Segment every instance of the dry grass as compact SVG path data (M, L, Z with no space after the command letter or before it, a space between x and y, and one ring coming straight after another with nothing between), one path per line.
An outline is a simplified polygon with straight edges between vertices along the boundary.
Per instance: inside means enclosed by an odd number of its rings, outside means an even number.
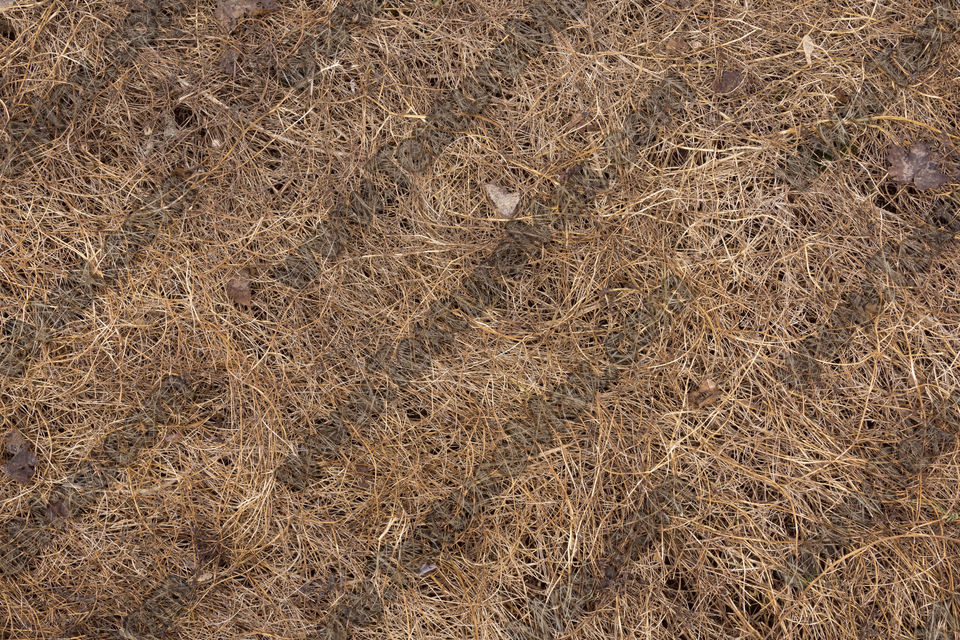
M944 171L956 171L960 98L960 7L930 3L545 1L409 2L291 0L225 30L211 1L17 2L0 13L0 421L24 434L40 462L27 484L0 477L0 638L637 638L890 639L943 640L960 637L960 311L960 201L955 182L926 192L889 180L886 148L926 140L945 154ZM514 220L501 219L483 194L485 182L522 194ZM252 304L234 304L224 286L244 268L251 276ZM808 65L801 43L807 33L814 45Z

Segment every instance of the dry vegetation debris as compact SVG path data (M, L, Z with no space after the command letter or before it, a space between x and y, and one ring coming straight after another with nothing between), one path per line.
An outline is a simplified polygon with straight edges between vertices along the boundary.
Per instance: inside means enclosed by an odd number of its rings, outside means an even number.
M275 10L278 8L277 3L273 0L219 0L215 12L216 18L221 21L228 30L232 30L239 19L246 17L256 17Z
M109 0L0 2L0 572L0 636L15 638L587 638L953 639L960 636L960 292L960 197L957 193L960 9L952 2L811 4L622 0L415 2L375 0Z
M226 292L229 299L233 302L240 305L249 306L252 301L252 296L250 276L249 272L242 268L237 274L226 283Z
M932 189L942 187L950 181L948 176L940 171L938 165L940 155L932 151L926 142L920 142L910 146L909 150L899 146L892 146L888 151L888 159L890 163L890 176L894 181L904 184L912 183L920 190Z
M12 457L3 464L2 469L11 479L24 484L29 483L34 474L38 460L29 443L19 430L14 428L5 436L5 450Z

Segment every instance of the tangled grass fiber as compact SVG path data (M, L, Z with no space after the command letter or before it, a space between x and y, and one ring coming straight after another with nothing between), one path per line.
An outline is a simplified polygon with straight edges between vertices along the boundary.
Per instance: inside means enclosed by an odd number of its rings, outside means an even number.
M960 196L957 191L960 96L960 9L955 2L507 1L256 0L1 0L0 5L0 418L4 443L0 489L0 638L417 638L948 639L960 637ZM892 147L930 151L927 179L892 179ZM489 200L490 186L519 198L512 206Z

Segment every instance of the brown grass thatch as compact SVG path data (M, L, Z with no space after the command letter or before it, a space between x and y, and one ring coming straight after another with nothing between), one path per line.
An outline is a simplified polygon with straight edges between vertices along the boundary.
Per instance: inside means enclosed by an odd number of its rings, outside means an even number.
M960 193L960 9L953 0L906 3L583 0L476 1L286 0L0 0L0 418L4 440L0 489L0 638L391 638L950 639L960 637Z

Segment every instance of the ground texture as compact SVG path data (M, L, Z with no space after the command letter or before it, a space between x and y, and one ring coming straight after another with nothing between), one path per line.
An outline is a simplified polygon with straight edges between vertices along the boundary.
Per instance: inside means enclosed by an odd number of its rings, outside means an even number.
M166 0L0 1L0 638L418 639L953 639L960 636L960 121L960 8L954 2L592 1Z

